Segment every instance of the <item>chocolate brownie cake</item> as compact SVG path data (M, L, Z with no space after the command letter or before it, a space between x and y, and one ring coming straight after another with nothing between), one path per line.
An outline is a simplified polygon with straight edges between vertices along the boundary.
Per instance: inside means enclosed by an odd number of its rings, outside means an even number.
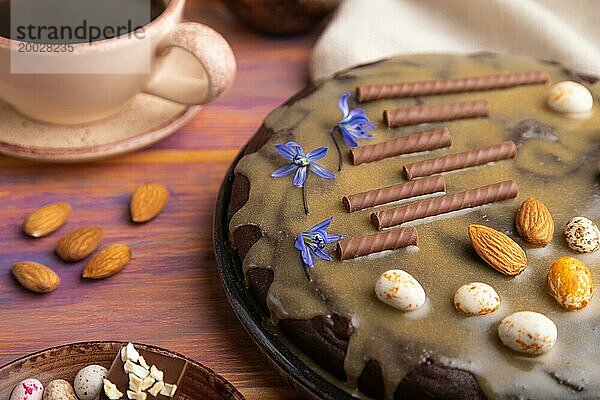
M249 143L236 167L229 212L231 241L240 258L249 288L290 342L346 386L374 399L600 398L600 299L591 297L600 262L593 222L600 220L600 111L587 100L600 98L600 85L591 77L579 75L555 63L484 53L466 56L446 55L402 56L347 70L309 87L272 112ZM485 288L490 307L483 307L481 293L470 299L469 288ZM552 86L562 81L578 81L575 94ZM579 269L562 269L558 261L585 264ZM563 286L572 275L559 275L564 272L579 277L568 289ZM408 287L398 284L406 276ZM406 298L394 296L403 290Z

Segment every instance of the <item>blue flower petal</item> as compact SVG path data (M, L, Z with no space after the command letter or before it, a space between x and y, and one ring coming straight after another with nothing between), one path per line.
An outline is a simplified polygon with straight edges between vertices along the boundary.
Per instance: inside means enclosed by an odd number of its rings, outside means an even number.
M291 141L285 144L287 146L294 149L294 155L299 155L303 157L305 156L305 154L301 146L298 143Z
M338 106L341 110L343 114L343 120L349 114L349 110L348 99L350 97L350 93L344 93L340 98L338 104Z
M346 118L344 119L351 121L359 119L369 120L363 108L355 108L348 113Z
M295 157L296 153L295 149L293 147L289 146L288 147L289 143L287 144L278 144L274 146L275 148L282 157L286 159L291 160Z
M301 233L297 238L295 242L295 248L299 250L300 251L304 251L306 247L303 236L303 233Z
M355 147L359 146L358 142L356 140L352 134L352 133L347 130L345 126L340 125L339 127L341 132L342 132L342 136L346 144L350 147Z
M283 177L289 175L295 171L298 166L294 164L288 164L278 169L271 174L271 177L280 178L278 177Z
M303 236L304 235L300 234L297 239L295 243L295 247L301 252L301 256L304 264L309 267L311 267L314 265L314 261L311 252L304 242Z
M343 237L340 235L330 234L326 234L324 237L325 243L330 244L330 243L334 243L342 239Z
M309 152L306 156L306 157L310 162L319 160L323 158L327 153L329 148L325 147L321 147Z
M309 164L309 168L311 172L312 172L318 176L325 179L335 179L336 177L335 175L319 164L314 162Z
M302 187L304 184L306 180L307 174L307 168L305 167L298 167L298 168L294 177L293 184L297 187Z
M353 132L352 136L357 139L371 139L373 136L370 134L366 132L359 131L354 133Z
M306 244L304 242L304 238L302 237L304 233L303 231L301 234L300 233L296 239L296 242L294 243L294 247L301 251L306 247Z
M372 122L368 122L370 123L367 123L362 126L362 130L364 131L368 131L374 129L376 126L376 124Z
M322 221L311 228L308 232L312 233L316 233L317 231L326 230L330 225L333 219L333 217L330 217L330 218L323 221Z
M313 267L314 265L314 260L311 252L307 249L307 250L302 252L301 255L302 255L302 259L304 263L307 267Z
M315 251L315 255L320 258L327 261L332 261L333 259L329 252L324 248L320 248Z

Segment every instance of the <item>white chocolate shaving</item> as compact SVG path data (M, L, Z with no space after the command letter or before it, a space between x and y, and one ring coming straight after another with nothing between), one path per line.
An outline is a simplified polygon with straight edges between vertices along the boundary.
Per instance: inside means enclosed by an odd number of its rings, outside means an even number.
M138 362L140 356L138 352L135 348L133 344L129 342L126 347L125 353L126 357L126 359L136 363Z
M140 390L143 391L144 391L152 387L155 382L155 380L153 377L149 376L142 381L142 382L140 386Z
M165 383L163 388L161 389L160 394L169 397L173 397L177 389L177 385L173 384L173 385L166 383Z
M139 365L148 370L150 369L150 367L145 360L143 356L140 356L138 362Z
M163 372L158 369L155 365L152 365L150 369L150 375L157 381L163 381L164 377L164 376Z
M133 400L146 400L147 396L146 393L142 392L135 392L128 390L127 393L128 399Z
M164 386L164 382L162 381L157 381L148 391L149 394L155 397L156 396L158 395L163 388Z
M129 389L135 392L137 392L141 390L140 388L142 384L142 379L132 373L128 373L129 379Z
M118 390L117 386L107 379L103 379L103 387L105 395L111 400L117 400L122 398L123 397L123 393L122 393Z
M128 360L124 365L124 371L127 373L132 373L139 377L139 378L144 379L148 376L150 372L142 367Z

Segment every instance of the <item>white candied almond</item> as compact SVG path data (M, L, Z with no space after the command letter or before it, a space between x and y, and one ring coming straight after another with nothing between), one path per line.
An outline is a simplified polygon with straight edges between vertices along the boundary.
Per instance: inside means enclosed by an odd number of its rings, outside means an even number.
M591 110L593 106L593 97L590 91L583 85L579 83L571 81L563 81L555 84L551 87L548 94L547 103L550 108L561 113L571 113L578 114L587 112Z
M557 328L553 321L544 315L536 312L525 311L514 313L504 318L501 322L498 328L499 337L504 345L518 352L534 355L540 355L546 353L553 347L557 340Z
M402 270L396 269L389 270L380 275L375 284L375 292L378 298L384 303L390 306L403 311L413 311L423 306L426 300L426 295L424 290L418 281L410 274Z
M479 282L473 282L461 286L456 292L454 298L454 305L457 311L463 314L471 316L483 315L491 313L499 309L501 304L501 301L499 296L492 286Z

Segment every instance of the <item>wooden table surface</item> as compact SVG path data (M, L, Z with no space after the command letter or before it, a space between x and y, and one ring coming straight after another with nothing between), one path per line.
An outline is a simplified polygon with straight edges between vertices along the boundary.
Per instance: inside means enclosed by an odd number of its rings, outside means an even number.
M227 378L249 399L292 399L300 397L281 380L247 336L228 304L217 275L212 242L212 214L219 186L230 163L240 148L256 130L267 113L306 84L309 51L317 36L316 32L290 38L270 38L254 33L241 24L216 0L188 0L187 18L204 22L218 30L228 39L236 53L239 71L234 87L221 98L208 106L189 124L168 139L142 152L105 161L80 165L46 165L0 157L0 365L32 352L56 345L89 340L137 341L162 346L197 360ZM104 244L123 241L132 247L133 259L123 272L103 281L85 282L80 276L83 263L65 264L54 255L53 248L61 234L84 225L97 225L105 228ZM152 223L134 226L128 221L129 196L137 186L148 181L160 182L168 186L172 197L165 211ZM66 200L74 209L67 224L57 232L43 239L29 239L21 233L20 225L27 214L41 204ZM10 267L15 261L37 261L53 267L62 278L61 287L48 295L35 295L21 288L11 276Z

